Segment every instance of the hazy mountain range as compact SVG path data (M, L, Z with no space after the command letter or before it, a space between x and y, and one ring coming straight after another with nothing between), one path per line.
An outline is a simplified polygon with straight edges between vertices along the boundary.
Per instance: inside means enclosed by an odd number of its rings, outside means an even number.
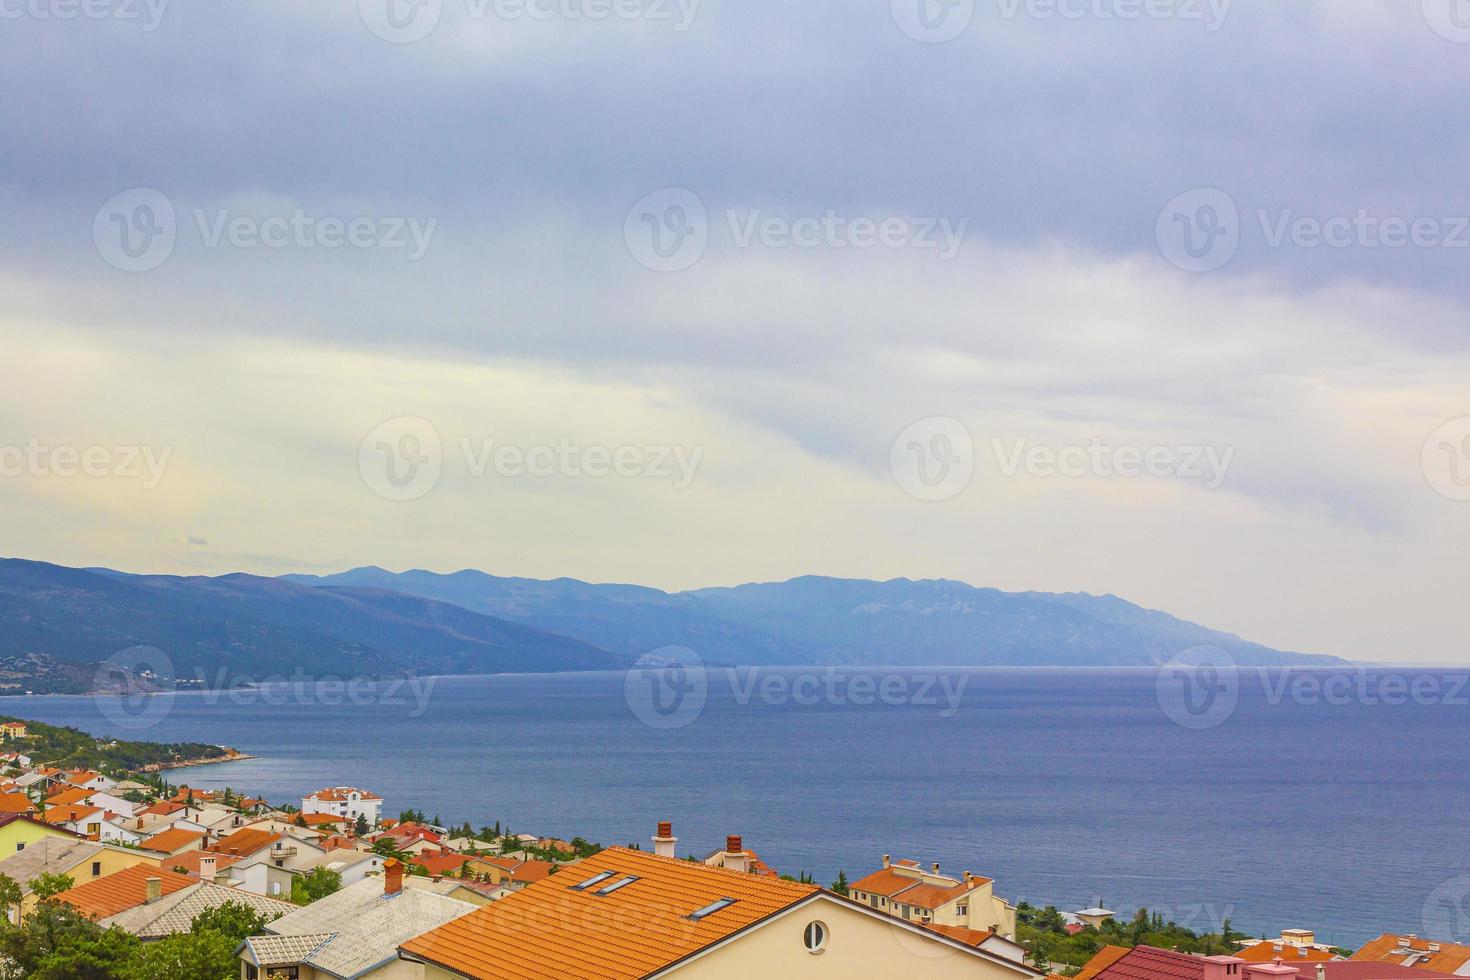
M1278 651L1109 596L1002 592L944 580L874 582L816 577L677 593L636 586L498 577L470 569L452 574L360 568L334 575L271 578L242 574L208 577L142 575L0 559L0 660L16 675L5 680L22 688L27 663L42 677L48 664L70 684L79 670L134 646L156 647L168 655L177 677L217 680L292 674L349 676L400 673L542 672L625 668L642 655L670 645L690 647L709 663L739 665L852 664L988 666L1143 666L1160 663L1194 645L1225 648L1241 665L1342 663L1335 658Z

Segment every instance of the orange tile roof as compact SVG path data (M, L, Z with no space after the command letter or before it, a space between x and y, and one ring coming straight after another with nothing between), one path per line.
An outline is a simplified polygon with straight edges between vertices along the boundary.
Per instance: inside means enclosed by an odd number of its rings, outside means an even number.
M1310 947L1305 947L1282 943L1278 940L1265 940L1233 952L1231 955L1253 963L1269 963L1278 958L1290 962L1324 962L1331 961L1335 958L1332 953Z
M162 858L160 863L169 870L184 869L183 873L198 877L201 859L206 856L214 856L216 861L215 866L218 871L240 862L243 858L201 850L191 850L175 856Z
M884 868L853 883L849 890L867 892L922 909L934 909L963 896L977 887L989 883L992 879L976 876L972 877L968 883L961 881L949 886L927 883L915 876L902 874L892 868ZM894 866L918 870L917 865L910 861L899 861Z
M401 947L407 953L476 980L557 980L569 976L622 980L644 977L822 892L818 887L612 847L574 868L558 873L413 940ZM604 871L617 872L608 882L635 875L638 880L607 895L595 895L596 888L576 892L569 887ZM723 898L736 898L735 904L694 922L689 914Z
M448 854L434 854L430 853L417 855L410 859L411 864L422 866L431 875L457 875L464 865L470 863L472 859L465 855L452 853Z
M218 841L212 849L219 853L247 857L282 840L285 835L246 827L237 831Z
M990 930L975 930L963 927L937 924L925 923L924 927L930 930L958 941L972 947L978 948L988 939L996 934Z
M316 792L305 798L328 802L349 802L351 793L358 793L360 800L371 801L382 800L378 795L351 787L329 787Z
M1090 980L1103 970L1110 966L1123 956L1129 952L1130 948L1113 945L1105 945L1083 966L1081 970L1072 980Z
M1449 973L1455 973L1470 960L1470 946L1424 938L1411 938L1394 934L1385 934L1364 945L1350 957L1351 961L1371 960ZM1440 949L1431 953L1428 948L1432 943ZM1407 962L1412 954L1418 954L1414 962ZM1409 956L1399 951L1405 949L1410 950Z
M550 862L535 860L519 860L501 857L483 856L473 859L509 872L513 881L530 883L541 880L549 876L556 865Z
M18 792L0 794L0 813L31 813L35 811L35 806L26 794Z
M147 896L147 879L161 878L161 895L167 895L198 883L195 879L151 865L137 865L60 892L55 898L71 905L84 915L96 919L106 918L144 903Z
M171 802L159 802L149 806L140 812L140 815L147 814L165 816L187 809L183 804Z
M348 818L331 814L311 813L298 815L299 819L309 826L322 826L351 823Z
M62 806L79 803L93 795L97 791L76 787L69 787L45 799L46 806Z
M189 847L206 838L206 834L181 828L172 828L148 838L139 845L142 849L169 854L182 848Z
M75 822L97 814L99 818L103 811L98 807L83 805L62 805L51 807L44 811L43 819L47 822L55 824Z

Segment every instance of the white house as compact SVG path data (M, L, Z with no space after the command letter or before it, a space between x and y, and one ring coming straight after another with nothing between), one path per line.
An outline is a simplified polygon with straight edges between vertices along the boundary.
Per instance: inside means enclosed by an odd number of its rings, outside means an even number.
M302 813L318 813L340 816L354 822L362 815L370 827L376 826L380 819L382 799L375 794L352 787L330 787L318 791L302 799Z

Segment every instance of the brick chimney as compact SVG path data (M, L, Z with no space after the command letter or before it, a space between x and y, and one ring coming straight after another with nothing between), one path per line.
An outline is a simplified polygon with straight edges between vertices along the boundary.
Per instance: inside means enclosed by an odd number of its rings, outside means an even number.
M383 866L385 880L384 895L395 895L401 892L403 887L403 864L396 859L389 859Z
M145 904L151 904L159 901L162 896L162 879L158 877L149 877L146 882Z
M748 871L747 860L743 847L743 839L737 835L727 835L726 849L723 860L723 866L727 869L744 872Z
M1203 957L1204 970L1202 980L1244 980L1241 969L1245 962L1240 957L1222 956Z
M216 873L216 857L211 854L206 855L201 855L199 863L199 876L202 881L213 881Z
M672 858L676 857L677 838L673 836L671 822L658 822L656 833L652 840L655 855L661 857Z

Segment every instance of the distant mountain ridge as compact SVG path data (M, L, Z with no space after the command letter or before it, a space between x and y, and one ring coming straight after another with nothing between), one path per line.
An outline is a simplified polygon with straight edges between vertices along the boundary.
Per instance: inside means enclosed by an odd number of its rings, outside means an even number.
M0 563L0 659L37 657L93 665L133 646L157 647L172 661L175 677L229 681L273 676L346 677L420 673L540 672L621 668L632 660L588 643L411 594L380 589L316 588L280 579L238 574L213 578L135 575L100 569L75 569L38 562L4 558Z
M634 656L668 645L688 646L709 662L746 665L857 664L948 666L1147 666L1163 663L1190 647L1209 645L1224 649L1242 666L1319 665L1348 663L1337 657L1280 651L1139 606L1113 595L1008 593L953 581L896 579L884 582L807 576L786 581L668 593L642 586L597 585L570 579L543 580L498 577L470 569L448 574L417 570L395 573L371 566L329 576L285 575L287 581L316 586L371 586L415 594L583 640L606 649Z

